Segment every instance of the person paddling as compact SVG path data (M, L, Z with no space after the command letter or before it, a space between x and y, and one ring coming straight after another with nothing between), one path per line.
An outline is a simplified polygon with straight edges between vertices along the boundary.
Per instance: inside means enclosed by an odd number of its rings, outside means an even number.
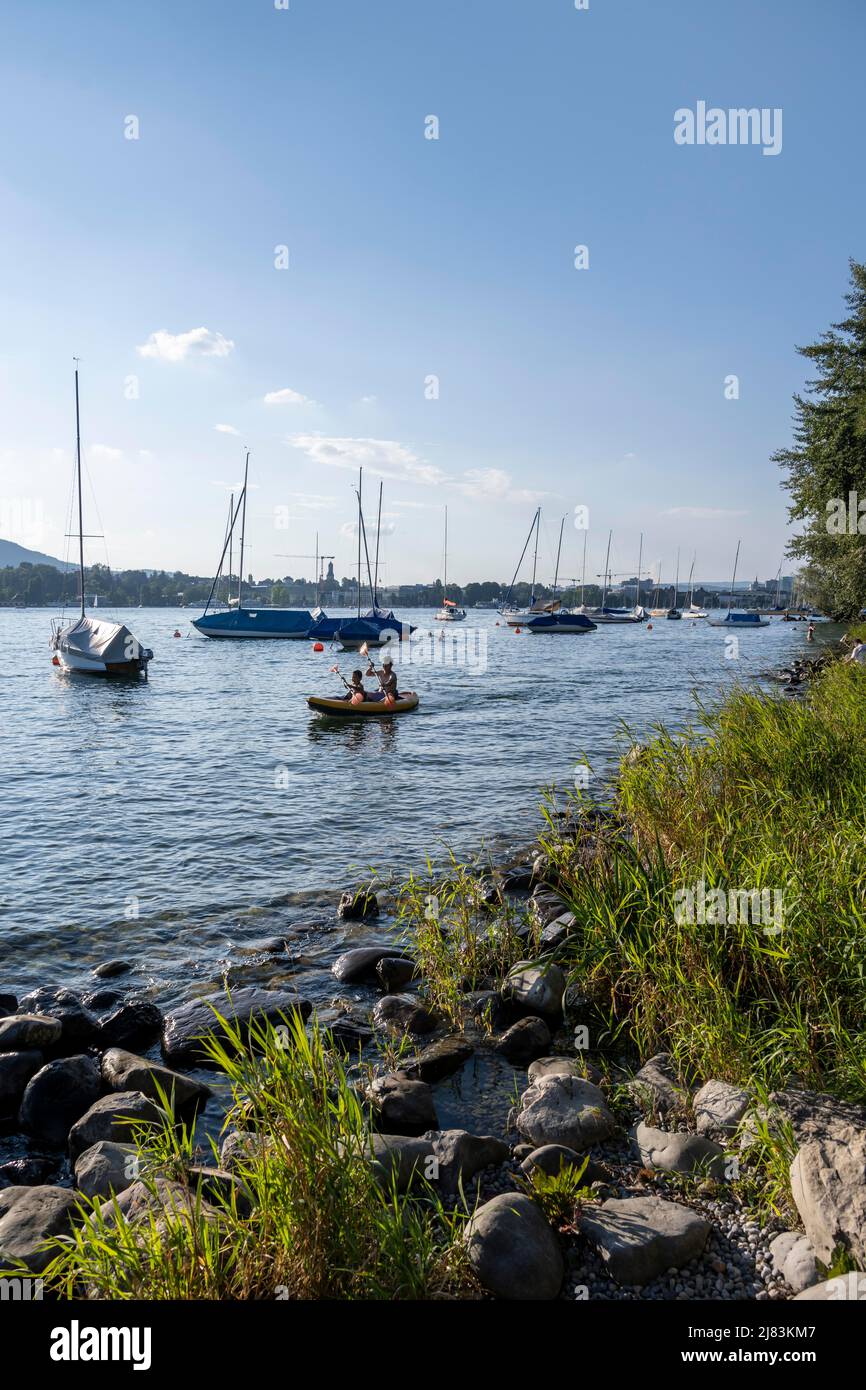
M379 671L375 668L371 657L366 673L367 676L377 676L381 687L382 695L385 700L391 699L395 701L399 698L398 693L398 685L391 658L386 656L383 660L382 667Z

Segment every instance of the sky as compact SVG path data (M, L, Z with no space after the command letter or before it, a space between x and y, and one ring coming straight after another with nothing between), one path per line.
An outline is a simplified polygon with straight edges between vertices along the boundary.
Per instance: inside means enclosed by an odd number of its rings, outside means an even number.
M560 575L581 575L584 508L588 508L587 576L600 572L612 529L611 571L635 573L642 533L644 573L689 571L708 581L728 576L741 537L740 577L785 573L786 499L771 453L791 440L792 398L809 373L796 351L841 317L850 257L866 259L862 78L866 7L861 0L659 0L429 0L169 0L0 3L0 314L0 536L63 557L74 452L73 356L80 358L86 521L88 561L212 574L221 550L230 488L238 486L249 447L248 567L255 576L313 574L316 537L341 576L355 565L355 480L361 463L369 528L383 481L382 549L386 584L442 577L444 507L449 515L449 575L456 581L511 577L536 505L542 508L540 577L551 579L560 520L566 518ZM678 111L706 108L781 110L781 145L677 142Z

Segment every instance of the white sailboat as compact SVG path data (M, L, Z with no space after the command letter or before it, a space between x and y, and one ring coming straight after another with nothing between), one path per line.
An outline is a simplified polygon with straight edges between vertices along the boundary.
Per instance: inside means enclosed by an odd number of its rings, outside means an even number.
M443 607L435 614L435 622L454 622L466 620L466 610L447 597L447 565L448 543L448 510L445 506L444 541Z
M707 619L707 612L694 603L694 584L693 579L696 560L696 552L694 553L690 570L689 579L688 606L683 613L684 617L690 619Z
M79 372L76 364L75 373L76 442L76 466L78 517L80 613L75 621L67 625L61 619L53 620L50 647L53 653L52 664L67 671L104 676L147 676L148 663L153 657L153 651L142 647L126 625L88 617L86 612L81 454L79 394Z

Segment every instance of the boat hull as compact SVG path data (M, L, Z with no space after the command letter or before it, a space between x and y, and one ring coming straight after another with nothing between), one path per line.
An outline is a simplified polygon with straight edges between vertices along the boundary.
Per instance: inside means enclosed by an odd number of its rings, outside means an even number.
M302 640L306 639L313 624L312 614L304 610L268 609L235 609L225 612L208 613L193 622L193 626L204 636L217 639L259 639Z
M409 712L415 709L419 703L419 696L414 692L405 692L391 705L386 704L384 700L370 701L354 705L348 699L311 696L307 698L308 707L318 713L339 718L379 718Z
M540 635L578 635L595 631L597 626L595 622L584 615L572 614L559 614L533 618L526 622L525 626L527 631Z

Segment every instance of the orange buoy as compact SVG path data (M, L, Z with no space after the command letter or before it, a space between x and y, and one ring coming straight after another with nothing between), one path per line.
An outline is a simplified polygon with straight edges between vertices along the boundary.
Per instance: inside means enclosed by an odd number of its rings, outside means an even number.
M174 638L178 638L182 636L179 630L175 630L173 634Z
M58 667L61 663L59 657L55 654L52 659L52 664Z
M653 624L648 622L647 627L647 631L652 631L653 629Z
M500 622L497 620L495 623L496 626L500 626Z
M324 651L324 645L320 642L314 642L312 650L319 653Z

